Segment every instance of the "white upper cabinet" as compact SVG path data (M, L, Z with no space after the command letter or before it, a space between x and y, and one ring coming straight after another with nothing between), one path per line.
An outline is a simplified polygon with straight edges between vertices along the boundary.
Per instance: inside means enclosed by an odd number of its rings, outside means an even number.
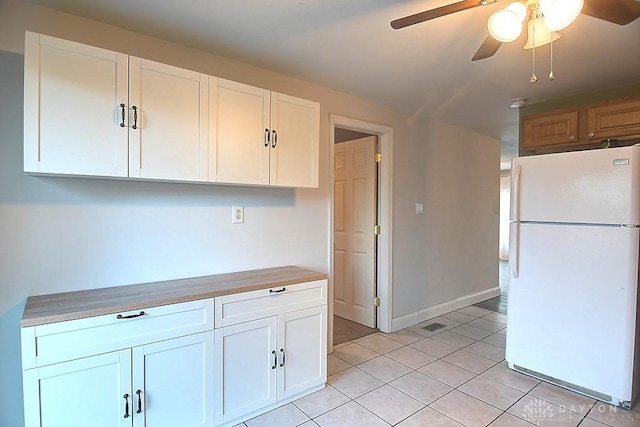
M127 127L119 127L121 110L118 105L127 103L127 81L128 55L28 32L25 36L24 147L24 170L28 172L124 177L128 176L127 159Z
M270 185L294 187L318 187L319 133L319 112L320 108L318 103L278 93L271 92L271 127L272 131L270 159Z
M207 140L208 76L192 71L130 56L129 66L129 177L140 178L197 181L207 181Z
M319 104L290 96L115 52L33 33L27 32L25 39L24 171L34 173L206 182L265 186L318 187L319 135Z
M319 131L319 104L317 103L222 79L210 79L210 101L209 134L210 140L209 179L214 182L296 187L318 187Z
M212 182L269 185L270 121L270 91L222 79L210 78L210 133L209 178Z

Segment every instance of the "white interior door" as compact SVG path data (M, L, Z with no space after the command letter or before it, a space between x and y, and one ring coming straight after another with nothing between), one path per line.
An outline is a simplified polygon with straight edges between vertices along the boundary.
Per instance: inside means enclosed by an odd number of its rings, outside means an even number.
M334 155L334 242L334 314L339 316L370 327L375 327L375 309L373 302L375 295L375 241L374 228L376 217L376 164L374 159L376 143L376 138L372 136L356 140L336 144Z

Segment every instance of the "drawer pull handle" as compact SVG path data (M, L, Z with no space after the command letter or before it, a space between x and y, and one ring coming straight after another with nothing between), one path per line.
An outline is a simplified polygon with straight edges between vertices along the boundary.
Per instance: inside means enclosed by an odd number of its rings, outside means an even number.
M117 315L117 319L128 319L140 317L145 315L145 313L144 311L140 311L139 314L136 314L124 316L120 314Z
M286 289L284 286L282 289L276 290L270 289L269 292L272 293L280 293L286 291Z
M272 354L274 358L273 365L271 368L272 369L276 369L277 363L277 357L275 349L274 351L273 349Z
M128 399L129 395L128 394L124 394L123 398L125 399L125 411L124 418L128 418L129 416L129 404Z
M125 127L125 104L123 103L120 104L121 112L121 116L122 120L120 124L120 127Z
M136 392L136 393L138 397L138 407L136 413L139 414L142 412L141 392L142 391L138 389Z
M285 352L282 347L280 350L280 351L282 355L282 361L280 365L278 366L283 367L284 367L286 362L285 357L286 359L286 355Z
M132 106L132 107L134 114L134 123L132 127L134 130L138 128L137 122L138 120L138 114L137 110L138 110L136 106Z

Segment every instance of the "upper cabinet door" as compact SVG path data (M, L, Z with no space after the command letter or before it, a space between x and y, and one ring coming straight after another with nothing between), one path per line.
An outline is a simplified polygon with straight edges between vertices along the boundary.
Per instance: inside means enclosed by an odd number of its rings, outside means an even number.
M270 91L222 79L215 79L217 83L216 90L210 90L210 156L209 161L210 169L209 180L213 182L245 184L269 185L269 150L271 138L270 125L270 112L269 107Z
M271 122L272 131L270 173L270 184L275 186L298 187L318 187L319 135L319 113L320 107L318 103L290 96L272 92L271 97Z
M129 177L140 178L194 181L207 181L207 164L208 76L192 71L134 57L130 57L129 92Z
M126 119L120 104L127 105L127 55L33 33L27 32L25 38L24 171L31 172L127 177L127 126L121 126Z

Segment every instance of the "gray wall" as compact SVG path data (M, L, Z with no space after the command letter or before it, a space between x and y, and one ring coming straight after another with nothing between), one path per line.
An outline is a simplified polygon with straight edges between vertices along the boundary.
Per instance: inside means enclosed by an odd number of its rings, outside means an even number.
M492 209L498 199L499 141L428 120L416 120L377 103L179 45L16 0L0 1L0 193L0 414L0 426L22 426L22 412L19 320L27 296L292 264L329 273L329 164L329 114L335 114L390 126L394 128L393 285L393 318L399 317L498 285L497 254L498 216ZM30 176L22 172L22 64L25 29L119 51L317 101L321 104L320 149L320 188L300 190L100 180ZM245 205L245 225L231 225L231 205ZM425 216L414 215L414 203L425 203Z

